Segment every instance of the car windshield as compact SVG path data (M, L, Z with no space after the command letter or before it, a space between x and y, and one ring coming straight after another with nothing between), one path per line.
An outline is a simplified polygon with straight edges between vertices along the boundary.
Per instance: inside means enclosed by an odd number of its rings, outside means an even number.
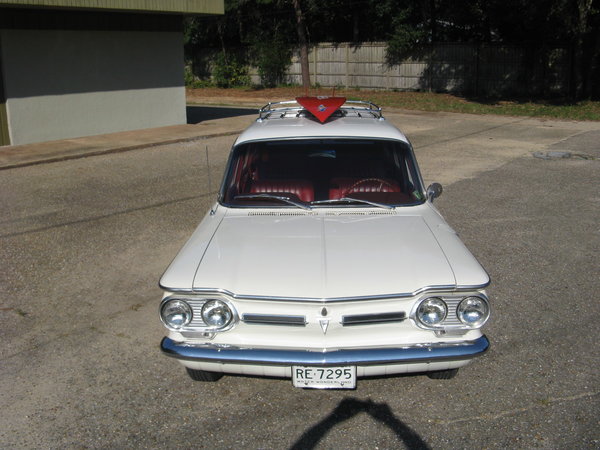
M418 204L424 200L417 170L409 145L401 141L366 139L299 139L251 142L242 144L234 148L221 194L222 201L229 206L241 206L296 207L303 205L310 207L368 207L377 206L386 207Z

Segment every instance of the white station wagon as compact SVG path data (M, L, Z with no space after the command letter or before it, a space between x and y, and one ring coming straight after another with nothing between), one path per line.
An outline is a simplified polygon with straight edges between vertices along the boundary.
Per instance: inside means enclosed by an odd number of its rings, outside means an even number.
M216 381L224 374L291 378L294 386L304 388L356 388L357 378L423 372L436 379L451 378L474 357L485 352L490 344L481 331L491 312L485 290L490 278L431 202L443 191L437 182L425 189L408 139L382 116L381 109L371 103L350 101L337 97L301 97L293 101L268 104L259 111L259 118L239 136L233 147L217 200L160 280L164 294L159 315L169 334L161 343L162 352L179 360L194 381Z

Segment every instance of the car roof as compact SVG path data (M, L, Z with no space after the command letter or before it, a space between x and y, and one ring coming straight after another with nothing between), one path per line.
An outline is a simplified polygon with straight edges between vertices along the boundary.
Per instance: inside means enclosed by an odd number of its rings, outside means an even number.
M235 142L236 145L252 141L283 139L334 137L337 138L364 138L397 140L408 143L406 136L397 128L386 120L381 113L381 109L372 103L347 101L332 115L322 123L310 112L295 101L269 103L259 111L259 118L242 133Z

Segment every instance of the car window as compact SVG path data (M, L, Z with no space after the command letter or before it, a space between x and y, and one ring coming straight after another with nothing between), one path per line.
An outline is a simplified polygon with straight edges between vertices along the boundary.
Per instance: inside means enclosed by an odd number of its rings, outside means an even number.
M254 142L242 144L234 148L225 179L221 196L224 203L233 206L272 206L291 207L282 198L321 207L334 206L355 206L350 202L341 200L349 198L379 203L385 205L408 205L422 202L421 188L414 161L408 144L400 141L368 139L298 139Z

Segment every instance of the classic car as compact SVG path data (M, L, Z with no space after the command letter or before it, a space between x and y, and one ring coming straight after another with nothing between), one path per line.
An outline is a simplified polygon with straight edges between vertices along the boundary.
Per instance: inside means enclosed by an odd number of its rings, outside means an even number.
M425 189L410 142L402 132L385 119L380 108L370 102L350 101L340 97L301 97L289 102L269 103L259 111L259 117L238 137L231 151L217 200L159 281L165 293L159 308L161 321L169 332L160 345L164 353L179 360L194 381L215 381L225 374L290 378L296 388L355 388L359 378L407 373L425 373L433 379L451 379L460 368L487 350L489 343L481 328L489 318L490 308L485 289L489 284L489 276L433 205L433 201L443 190L436 182Z

